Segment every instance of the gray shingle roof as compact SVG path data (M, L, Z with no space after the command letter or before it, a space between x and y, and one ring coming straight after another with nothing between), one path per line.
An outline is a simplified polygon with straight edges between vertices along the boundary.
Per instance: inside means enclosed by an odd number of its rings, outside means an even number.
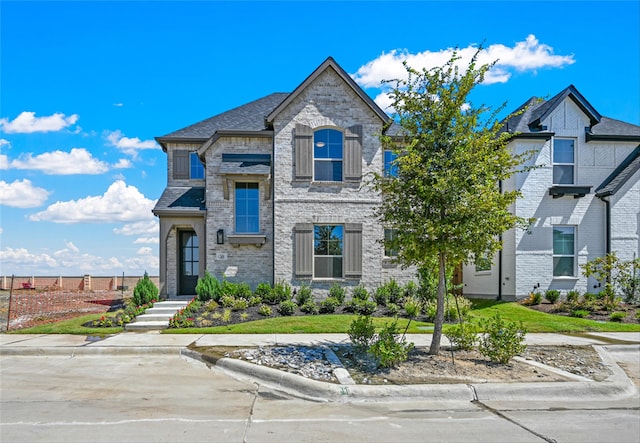
M225 130L258 131L265 130L265 117L285 99L290 94L286 93L274 93L269 95L186 127L170 133L159 138L159 140L166 139L197 139L208 140L216 131Z
M205 201L205 187L167 187L153 209L153 212L160 211L167 211L169 210L178 212L186 210L206 210Z
M601 197L615 194L640 168L640 144L632 152L603 182L595 191L597 196Z

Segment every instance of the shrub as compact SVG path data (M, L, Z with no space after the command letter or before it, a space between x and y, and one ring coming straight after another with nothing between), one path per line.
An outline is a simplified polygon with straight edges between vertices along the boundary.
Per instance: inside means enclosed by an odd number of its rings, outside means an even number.
M291 289L290 285L286 282L277 282L273 288L274 304L286 301L290 301L292 296Z
M409 318L413 319L420 315L421 307L421 302L415 297L411 297L406 299L405 298L404 308Z
M247 300L243 298L236 298L232 306L232 310L237 311L243 311L247 309L249 305L248 300Z
M386 306L389 301L389 297L390 293L389 289L385 286L379 286L375 291L373 296L376 303L380 306Z
M345 289L338 284L334 282L330 288L329 291L329 297L334 298L339 301L340 304L343 304L345 299Z
M366 301L368 300L370 295L366 288L362 285L358 285L353 288L352 297L353 300L357 300Z
M221 295L222 284L220 282L216 277L211 275L206 269L205 274L203 278L199 278L195 289L199 300L203 302L210 300L218 301Z
M618 311L619 312L614 312L610 314L609 319L609 321L616 322L622 322L622 321L626 316L627 315L626 312L622 312Z
M323 314L327 314L334 313L336 309L340 306L340 304L339 300L333 297L329 297L321 302L320 301L319 312Z
M249 298L248 303L249 306L256 306L262 303L262 298L259 296L253 295L253 296Z
M406 343L404 335L398 339L397 320L386 324L374 339L369 348L369 353L375 357L380 367L387 368L391 368L408 359L409 352L413 349L414 343Z
M362 353L366 351L372 343L375 333L375 327L373 326L373 322L370 316L359 315L358 317L351 322L348 333L349 338L356 351Z
M571 312L571 316L578 318L583 318L587 317L590 313L590 311L582 309L577 309L572 311Z
M297 306L294 302L289 300L286 300L279 303L278 311L281 315L286 316L292 316L295 311Z
M225 323L229 323L231 321L232 317L232 313L231 309L224 309L220 320Z
M216 310L219 306L220 305L216 302L212 300L209 300L205 305L205 310L208 312L212 312Z
M553 304L555 304L559 298L561 293L557 290L546 290L544 296L546 300Z
M408 281L410 282L407 282L403 289L404 297L405 298L418 297L419 295L419 288L417 284L413 281Z
M312 300L308 300L310 301L305 302L300 308L301 311L307 314L314 315L318 314L319 310L317 304Z
M306 285L302 285L298 290L295 297L296 303L299 307L309 302L313 302L313 296L311 288Z
M536 291L532 291L534 292L530 292L528 297L523 300L523 304L527 306L537 305L541 303L542 299L542 294Z
M143 278L139 280L134 288L133 293L133 302L138 306L154 302L158 296L158 288L154 284L149 278L148 273L145 271Z
M229 308L233 307L236 301L235 297L231 295L224 295L220 297L219 302L223 307L228 308Z
M266 305L261 305L258 311L259 314L263 316L268 317L272 315L272 310L270 306Z
M451 343L453 347L459 350L472 350L478 340L477 337L478 329L476 325L468 322L463 322L450 327L445 334Z
M388 315L394 316L394 317L398 315L400 311L400 306L394 303L390 303L386 305Z
M571 304L576 304L579 300L580 296L580 292L576 290L571 290L566 293L566 301Z
M463 297L457 297L451 294L445 295L444 316L445 320L452 322L462 320L458 317L466 318L472 307L471 302L467 299ZM436 318L437 303L436 300L429 300L424 307L424 312L428 319L432 321Z
M254 296L259 297L264 300L271 299L273 290L272 286L268 283L263 282L258 284L254 292Z
M387 296L387 303L401 304L403 299L403 289L394 279L390 279L388 282L384 283L381 287Z
M248 300L253 296L253 292L251 290L250 286L246 283L243 282L241 283L236 284L234 297L235 296L237 298L241 298L247 300Z
M373 301L367 300L354 299L346 303L345 308L346 312L356 313L362 315L370 315L374 313L377 308L377 304Z
M484 320L480 326L485 331L479 341L479 351L483 356L487 357L492 361L504 364L508 363L514 356L523 352L526 348L524 342L526 331L522 323L518 324L503 320L499 314L495 314L491 319Z

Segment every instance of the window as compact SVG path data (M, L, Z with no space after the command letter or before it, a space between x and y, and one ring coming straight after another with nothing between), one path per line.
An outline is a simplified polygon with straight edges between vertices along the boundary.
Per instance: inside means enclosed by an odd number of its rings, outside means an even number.
M575 176L574 172L575 160L575 139L562 139L554 138L553 143L553 184L574 184Z
M259 233L259 187L258 183L235 183L235 233Z
M475 260L475 272L477 273L491 271L492 266L492 262L491 258L486 255L481 255L483 256L476 257Z
M394 229L386 229L385 227L384 231L385 247L385 257L397 257L398 253L397 249L393 248L390 247L387 242L392 241L396 238L398 232Z
M342 132L332 129L321 129L314 132L314 179L317 181L332 181L337 182L343 180L343 136Z
M314 278L342 278L343 274L343 225L314 225Z
M397 177L398 173L398 166L393 163L397 158L397 154L390 150L384 150L384 177Z
M575 268L575 227L569 226L553 226L553 277L574 276Z
M204 179L204 167L201 162L196 152L190 152L190 179Z

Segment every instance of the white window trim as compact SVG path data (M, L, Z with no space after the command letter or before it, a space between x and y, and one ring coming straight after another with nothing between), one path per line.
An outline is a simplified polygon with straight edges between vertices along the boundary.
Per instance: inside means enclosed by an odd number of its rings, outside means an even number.
M577 239L578 235L577 231L577 226L575 225L562 224L552 225L552 279L578 279L577 270ZM553 228L557 227L562 227L573 228L573 242L574 248L572 255L564 254L555 254L553 251ZM553 260L557 257L573 257L573 264L572 275L568 276L557 276L553 275Z
M576 166L577 162L577 153L578 149L577 138L571 137L555 137L555 135L552 139L551 155L552 173L552 184L560 186L564 185L567 186L575 185L577 182L577 170ZM573 163L562 163L554 161L555 149L555 140L573 140ZM553 176L553 170L556 165L559 166L573 166L573 183L555 183Z

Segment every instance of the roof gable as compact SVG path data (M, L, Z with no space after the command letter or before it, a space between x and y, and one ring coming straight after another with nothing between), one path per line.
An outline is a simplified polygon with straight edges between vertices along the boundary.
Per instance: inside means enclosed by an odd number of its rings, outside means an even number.
M303 91L319 77L322 73L328 69L332 69L372 110L384 123L388 122L390 118L360 87L335 61L332 57L329 57L311 74L285 99L274 109L269 114L266 118L267 122L271 123L283 109L284 109Z
M601 116L595 109L578 91L572 84L558 94L549 100L544 102L533 111L531 116L532 120L527 123L531 126L536 127L540 126L541 122L549 116L555 109L559 105L567 98L570 98L585 114L589 119L592 126L600 122Z
M598 197L604 197L615 194L640 168L640 144L625 159L603 182L596 190L595 192Z

